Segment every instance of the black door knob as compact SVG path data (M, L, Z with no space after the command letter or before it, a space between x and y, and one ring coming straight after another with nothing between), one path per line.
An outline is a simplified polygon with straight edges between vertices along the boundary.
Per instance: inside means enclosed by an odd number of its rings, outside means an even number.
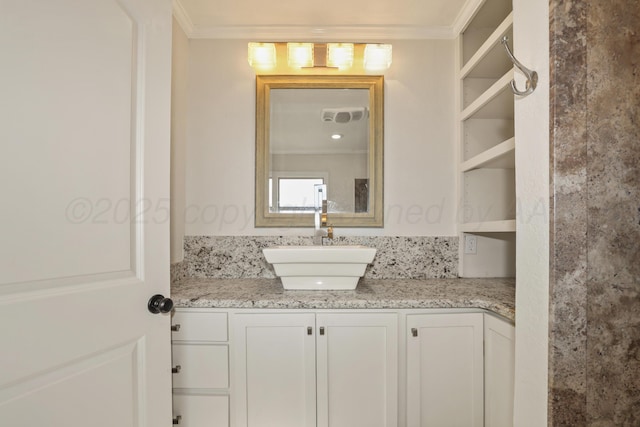
M173 306L173 301L169 298L165 298L162 294L158 294L151 297L148 302L148 309L151 313L155 314L162 313L168 313L172 310Z

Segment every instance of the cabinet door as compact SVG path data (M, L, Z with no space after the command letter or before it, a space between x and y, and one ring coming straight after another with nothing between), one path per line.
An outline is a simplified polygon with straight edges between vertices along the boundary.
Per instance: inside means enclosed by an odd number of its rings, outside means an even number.
M485 427L513 427L514 376L515 350L514 344L515 338L515 329L511 324L490 315L485 315Z
M409 427L479 427L483 426L483 314L463 314L407 315L407 418Z
M311 313L301 314L238 314L234 319L235 375L235 386L236 400L235 405L236 423L237 427L312 427L316 425L315 340L315 316Z
M318 332L317 336L318 384L318 427L395 427L397 423L398 351L397 337L398 319L397 314L387 313L372 314L366 313L352 314L317 314L316 321Z

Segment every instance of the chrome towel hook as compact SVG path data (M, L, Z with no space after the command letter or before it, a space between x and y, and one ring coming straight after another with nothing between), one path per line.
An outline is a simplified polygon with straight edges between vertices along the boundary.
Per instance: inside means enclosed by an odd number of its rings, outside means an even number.
M511 87L514 94L521 96L525 96L532 93L535 89L537 85L538 77L537 72L529 69L519 62L514 56L508 45L508 36L504 36L501 40L501 42L504 46L508 56L513 63L526 77L526 87L524 91L517 89L515 84L515 80L511 80Z

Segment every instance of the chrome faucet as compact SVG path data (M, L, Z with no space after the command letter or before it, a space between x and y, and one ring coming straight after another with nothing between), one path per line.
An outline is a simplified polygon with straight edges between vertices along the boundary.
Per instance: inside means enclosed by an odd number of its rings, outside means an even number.
M314 187L315 199L314 208L315 206L314 215L314 222L315 228L313 241L314 245L323 245L323 241L324 237L331 239L333 238L333 227L322 228L327 226L327 193L326 184L316 184Z

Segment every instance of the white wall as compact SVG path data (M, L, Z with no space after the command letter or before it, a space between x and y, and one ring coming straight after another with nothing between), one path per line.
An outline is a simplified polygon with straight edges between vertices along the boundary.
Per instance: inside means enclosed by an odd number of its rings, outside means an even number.
M184 211L185 203L185 166L187 103L188 61L188 39L176 20L173 18L172 63L172 77L171 94L172 98L171 125L171 208L170 212L171 218L170 233L171 247L170 258L172 263L183 260L183 242L185 223Z
M549 12L547 0L514 0L514 26L515 56L525 65L539 73L539 85L534 93L524 98L516 100L515 107L516 133L516 184L518 202L516 260L517 279L516 294L516 349L514 426L547 426L548 372L549 253L549 33ZM524 88L524 84L520 78L518 87Z
M452 236L456 234L456 159L454 93L454 41L450 40L393 41L393 64L385 76L385 227L381 229L338 229L336 235ZM188 123L187 138L185 234L191 235L310 235L309 229L290 229L254 228L255 74L246 62L247 40L211 40L193 39L189 41L188 92Z

